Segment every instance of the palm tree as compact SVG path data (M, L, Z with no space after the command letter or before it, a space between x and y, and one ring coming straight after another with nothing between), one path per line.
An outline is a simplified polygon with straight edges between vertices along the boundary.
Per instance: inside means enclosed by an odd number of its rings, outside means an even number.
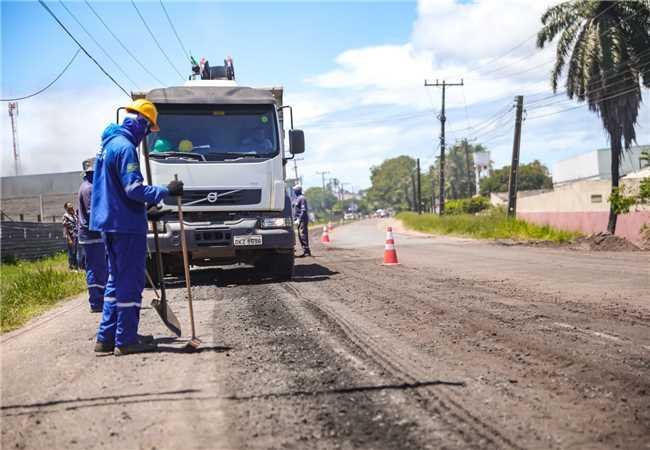
M564 68L568 65L566 73L566 93L569 98L587 102L590 110L598 114L610 139L612 192L619 188L619 168L623 149L628 150L636 140L635 127L642 98L640 86L650 87L650 0L619 1L577 0L562 3L549 8L541 17L542 27L537 36L537 46L541 48L550 43L559 35L556 48L556 60L551 76L552 89L556 92ZM611 233L615 232L617 216L611 205L607 230Z

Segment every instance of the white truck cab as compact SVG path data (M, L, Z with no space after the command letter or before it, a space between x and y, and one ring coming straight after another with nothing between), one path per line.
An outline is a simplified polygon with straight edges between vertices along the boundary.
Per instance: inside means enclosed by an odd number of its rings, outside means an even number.
M142 159L148 151L150 183L164 185L176 175L185 183L182 201L186 233L191 264L198 266L228 265L238 263L254 265L261 274L269 274L280 279L289 279L293 273L295 243L291 205L285 182L285 163L295 155L304 151L304 136L301 130L289 130L289 148L285 149L283 111L282 98L283 88L255 88L238 86L233 80L190 80L183 86L154 89L145 95L158 109L160 131L149 135L140 150ZM178 255L180 248L180 227L178 220L176 197L169 197L158 206L162 215L158 225L159 244L165 275L180 275L183 269ZM151 256L155 250L151 225L147 243ZM156 265L150 256L150 271L157 274Z

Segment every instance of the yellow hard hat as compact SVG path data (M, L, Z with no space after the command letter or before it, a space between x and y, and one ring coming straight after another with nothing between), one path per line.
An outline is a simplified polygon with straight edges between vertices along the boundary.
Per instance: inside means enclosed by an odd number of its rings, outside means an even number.
M178 149L181 152L191 152L193 149L193 145L192 141L187 139L184 139L179 142Z
M154 104L150 101L146 99L135 99L131 104L126 107L127 111L136 112L140 114L146 118L150 122L151 126L151 131L160 131L157 121L158 116L158 112Z

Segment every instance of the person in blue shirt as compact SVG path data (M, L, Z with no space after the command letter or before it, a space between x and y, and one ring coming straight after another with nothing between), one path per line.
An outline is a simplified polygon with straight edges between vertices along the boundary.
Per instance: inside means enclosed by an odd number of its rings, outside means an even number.
M147 244L147 206L156 205L168 196L181 196L183 192L183 181L171 181L166 187L145 185L138 159L137 147L150 131L159 131L157 123L158 113L153 103L145 99L138 99L126 108L128 112L121 125L111 124L104 130L102 137L102 147L96 158L91 201L90 230L101 232L107 254L108 266L108 277L104 294L103 314L97 335L96 352L113 352L115 356L156 350L152 336L141 336L137 334L142 296L145 283L145 267Z
M293 202L294 222L298 229L298 235L300 243L303 249L303 253L299 257L311 256L309 244L308 230L309 220L307 200L303 194L301 185L296 185L293 189L296 196Z
M106 253L100 232L89 230L93 174L95 158L91 158L82 162L84 177L79 189L78 220L78 243L85 260L86 283L89 295L90 311L94 313L99 313L103 312L104 295L107 273Z

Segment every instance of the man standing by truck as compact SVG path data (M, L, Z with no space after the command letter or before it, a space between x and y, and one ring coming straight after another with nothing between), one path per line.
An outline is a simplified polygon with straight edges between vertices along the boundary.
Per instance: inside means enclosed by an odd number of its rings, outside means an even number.
M94 313L99 313L103 312L104 295L107 273L106 253L102 237L100 233L89 229L93 177L95 158L91 158L83 161L82 165L84 172L84 178L79 190L79 215L78 220L79 226L78 243L81 251L85 256L85 266L87 287L89 295L90 311Z
M68 260L69 270L77 271L79 267L77 257L77 250L78 240L77 232L78 234L77 225L77 215L71 202L65 202L64 207L65 212L62 217L63 229L63 233L66 240L68 256Z
M104 295L103 315L97 335L95 352L112 352L117 356L156 350L152 336L141 336L137 335L142 295L145 283L145 264L147 245L147 220L146 205L156 205L168 196L181 196L183 192L183 181L171 181L167 187L145 185L140 169L137 148L141 142L150 131L160 131L157 123L158 113L153 103L145 99L138 99L125 108L128 112L121 125L111 124L106 128L102 136L102 148L98 154L95 169L91 204L90 229L101 232L108 258L108 278Z
M301 257L311 256L309 244L308 229L309 220L307 200L303 194L301 185L296 185L293 189L296 197L293 203L294 217L294 222L298 229L299 240L303 250L303 254L298 256Z

